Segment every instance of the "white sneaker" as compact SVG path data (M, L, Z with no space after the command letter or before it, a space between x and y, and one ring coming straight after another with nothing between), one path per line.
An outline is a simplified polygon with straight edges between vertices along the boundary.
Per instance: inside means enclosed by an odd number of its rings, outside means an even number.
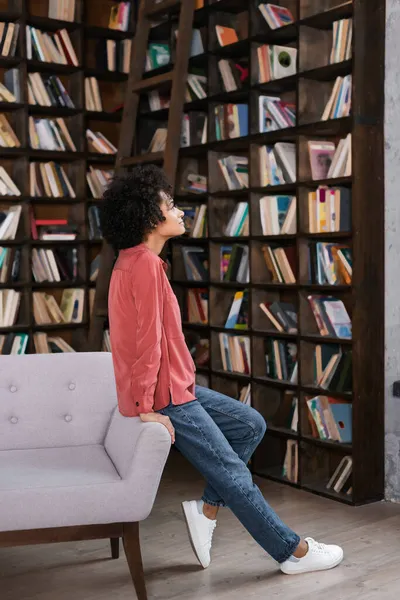
M290 559L281 564L280 568L283 573L290 575L331 569L340 564L343 559L343 552L342 548L336 545L327 545L317 542L311 538L305 538L309 548L307 554L303 557L297 560Z
M183 512L186 522L190 541L195 554L203 568L207 568L211 561L210 553L211 549L213 532L218 521L209 519L199 510L201 510L197 501L186 501L182 503Z

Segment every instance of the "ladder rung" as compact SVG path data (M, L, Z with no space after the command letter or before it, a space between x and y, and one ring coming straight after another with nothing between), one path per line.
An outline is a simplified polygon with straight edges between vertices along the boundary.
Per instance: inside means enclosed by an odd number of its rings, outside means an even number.
M139 164L152 163L162 162L164 158L164 152L154 152L146 154L138 155L130 157L122 158L120 162L121 166L130 166Z
M133 93L138 92L146 90L155 88L161 85L167 83L171 83L173 75L173 71L172 71L158 75L140 80L132 84L131 89Z
M96 317L102 318L106 318L108 316L108 312L107 308L102 308L104 309L98 309L96 312Z
M164 12L168 11L173 8L177 7L181 4L181 0L163 0L157 4L154 0L152 6L148 8L145 14L148 17L158 16Z

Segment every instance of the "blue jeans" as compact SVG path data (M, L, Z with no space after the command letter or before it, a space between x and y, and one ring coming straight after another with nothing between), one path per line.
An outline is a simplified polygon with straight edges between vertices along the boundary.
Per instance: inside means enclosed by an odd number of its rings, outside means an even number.
M197 400L179 406L171 404L158 412L169 417L175 429L176 440L175 445L179 450L205 478L207 483L203 497L203 501L211 505L229 507L251 535L279 564L290 558L300 542L299 536L283 523L265 500L259 488L253 483L252 476L247 466L248 461L265 434L266 424L262 416L254 409L222 394L196 385L195 393Z

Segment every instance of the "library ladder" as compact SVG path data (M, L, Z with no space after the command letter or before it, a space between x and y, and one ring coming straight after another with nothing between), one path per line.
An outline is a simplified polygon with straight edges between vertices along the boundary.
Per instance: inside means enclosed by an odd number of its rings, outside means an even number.
M130 70L125 97L120 136L115 168L116 173L130 166L154 162L160 162L173 188L174 187L180 143L180 135L191 45L194 13L196 0L163 0L157 3L152 0L141 0L139 7L136 34L133 43ZM165 148L163 152L131 156L136 130L140 94L169 84L171 84L171 94ZM169 72L143 78L147 50L152 21L164 16L175 9L179 11L178 35L175 61L173 69ZM104 321L108 313L108 290L115 257L114 249L104 240L102 245L100 266L96 284L96 289L88 340L88 351L101 351Z

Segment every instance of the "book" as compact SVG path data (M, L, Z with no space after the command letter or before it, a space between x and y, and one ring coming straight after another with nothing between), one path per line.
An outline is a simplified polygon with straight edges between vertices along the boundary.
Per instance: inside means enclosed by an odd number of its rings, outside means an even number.
M330 57L330 64L341 62L350 59L352 55L352 35L353 23L351 18L339 20L333 23L332 47Z
M336 148L334 143L329 141L312 141L308 141L308 147L310 160L312 180L327 179L335 153Z
M260 211L260 219L263 235L271 235L296 234L296 197L284 195L277 195L275 196L265 196L259 199Z
M258 83L266 83L270 81L292 76L296 74L297 70L297 49L289 46L269 45L262 45L257 48L258 74Z
M225 104L223 105L218 105L214 107L215 125L215 136L217 141L247 136L249 131L248 126L248 104Z
M223 333L219 333L219 341L221 357L222 370L229 372L236 372L248 375L250 375L251 369L250 338L239 335L232 335Z
M330 119L343 118L349 116L351 111L351 100L352 78L351 74L344 77L337 77L337 78L333 87L331 95L326 105L323 113L321 117L322 121Z
M259 132L264 133L295 126L296 122L296 108L294 104L289 104L282 101L280 97L268 96L259 96Z
M260 303L259 306L264 313L268 318L273 327L278 331L292 334L296 334L298 330L298 315L295 306L291 303L277 301L273 302L268 302Z
M283 6L279 6L274 4L266 3L268 4L259 4L258 7L261 13L268 24L270 28L274 30L279 28L290 24L294 22L293 16L289 9Z
M296 181L296 145L292 143L280 142L272 146L260 146L259 153L260 185L264 187L272 185L282 185L286 183L292 183Z
M308 300L315 318L321 336L327 336L340 337L346 339L351 339L352 335L352 324L344 303L340 300L331 296L323 296L309 295Z
M225 328L230 329L246 329L248 326L248 290L236 292L225 324Z
M231 155L226 157L218 158L217 163L228 189L229 190L233 190L247 188L249 187L248 170L248 156L235 156Z
M220 25L216 25L215 28L216 33L219 44L222 47L238 42L239 40L236 30L234 28L222 26Z
M316 190L308 193L308 225L310 233L345 231L351 231L351 208L352 204L351 197L351 188L339 187L332 188L325 186L319 186Z

